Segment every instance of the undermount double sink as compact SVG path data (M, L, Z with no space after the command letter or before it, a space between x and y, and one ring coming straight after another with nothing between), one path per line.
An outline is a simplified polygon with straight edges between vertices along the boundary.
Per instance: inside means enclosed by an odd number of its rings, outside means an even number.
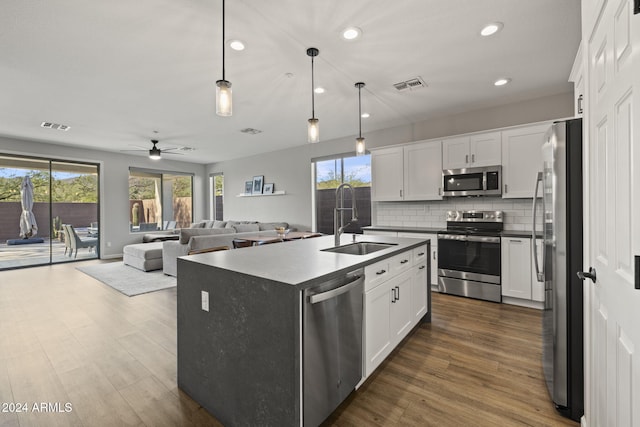
M394 243L364 242L355 242L357 243L352 243L335 247L324 249L322 251L346 254L357 255L365 255L369 254L392 247L398 245Z

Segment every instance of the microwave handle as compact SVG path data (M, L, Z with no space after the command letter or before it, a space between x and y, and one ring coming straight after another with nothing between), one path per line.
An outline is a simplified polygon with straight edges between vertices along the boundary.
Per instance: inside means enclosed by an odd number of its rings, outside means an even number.
M536 224L536 210L538 195L538 191L540 182L542 182L542 173L538 171L537 175L532 206L532 256L533 254L537 280L540 282L544 281L545 271L540 269L540 264L541 264L544 269L545 245L543 241L542 248L543 252L542 257L542 263L540 263L539 263L537 251ZM543 219L545 214L544 209L544 193L542 197L543 205ZM544 220L543 222L543 228L544 226Z

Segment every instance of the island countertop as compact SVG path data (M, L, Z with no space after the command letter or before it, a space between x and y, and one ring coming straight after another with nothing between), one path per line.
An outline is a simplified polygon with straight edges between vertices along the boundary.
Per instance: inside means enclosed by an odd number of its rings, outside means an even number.
M302 288L312 286L329 278L376 262L424 244L428 241L423 239L368 235L356 235L356 242L370 242L391 243L395 245L367 255L356 255L321 251L334 246L334 235L319 237L231 250L206 253L181 257L182 260L207 265L241 274L282 283ZM352 234L343 234L341 238L341 245L352 243Z

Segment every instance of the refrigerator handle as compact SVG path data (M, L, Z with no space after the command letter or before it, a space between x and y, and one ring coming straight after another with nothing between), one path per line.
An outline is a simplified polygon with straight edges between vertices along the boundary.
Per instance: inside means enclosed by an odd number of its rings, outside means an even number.
M542 182L542 172L538 172L537 175L532 206L532 253L534 260L536 275L538 281L543 283L545 274L544 271L541 271L537 253L536 225L536 210L538 195L539 184ZM543 242L542 246L543 254L542 253L543 263L542 262L544 268L544 256L545 246ZM544 194L542 198L543 204L543 219L545 210L544 205ZM543 225L544 227L544 220Z

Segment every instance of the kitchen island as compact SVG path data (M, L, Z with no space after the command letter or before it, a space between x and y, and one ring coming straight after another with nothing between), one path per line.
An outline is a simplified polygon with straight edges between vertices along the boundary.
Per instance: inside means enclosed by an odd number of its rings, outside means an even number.
M362 255L323 251L334 246L333 235L282 243L182 257L178 259L178 386L226 425L261 425L296 426L307 424L311 396L304 397L304 339L312 328L303 328L305 296L309 289L359 271L365 271L363 293L371 276L371 287L376 286L381 277L393 271L392 260L397 260L398 270L405 277L412 277L410 272L400 270L413 265L405 255L414 256L425 256L427 241L419 239L358 235L357 240L391 244L378 251ZM427 269L420 277L426 308L417 312L427 322L431 315ZM400 302L408 301L412 313L411 298L396 285L392 290L393 300L383 299L395 307L407 307ZM352 235L342 235L341 247L352 243ZM359 377L365 373L363 357L358 361ZM364 333L350 337L361 346ZM340 348L324 348L317 352L339 352ZM369 270L386 261L387 269ZM360 308L365 294L359 294ZM391 352L389 344L384 351Z

